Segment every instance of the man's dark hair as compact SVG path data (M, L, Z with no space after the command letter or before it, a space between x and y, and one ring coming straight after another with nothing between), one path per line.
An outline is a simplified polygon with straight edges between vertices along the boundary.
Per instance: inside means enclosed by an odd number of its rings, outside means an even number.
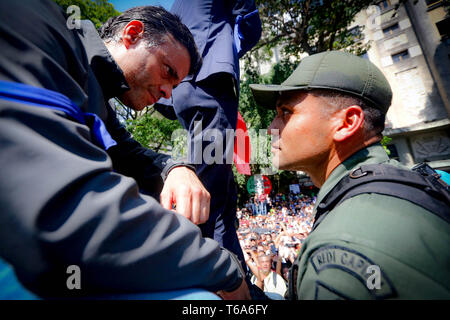
M352 105L359 105L364 113L364 128L365 132L368 137L375 135L381 137L383 131L385 127L385 120L386 114L378 108L374 107L369 103L359 97L337 91L329 89L317 89L310 91L313 95L327 99L330 104L336 108L329 111L334 112L340 109L346 108Z
M124 27L130 22L134 20L141 21L144 25L144 38L150 45L159 45L164 42L164 37L170 34L180 43L186 48L190 56L190 66L189 75L195 74L201 66L202 61L193 37L190 31L181 21L179 17L171 13L159 6L140 6L126 10L120 15L109 19L99 30L100 37L106 42L113 41L117 42L120 38L120 34Z

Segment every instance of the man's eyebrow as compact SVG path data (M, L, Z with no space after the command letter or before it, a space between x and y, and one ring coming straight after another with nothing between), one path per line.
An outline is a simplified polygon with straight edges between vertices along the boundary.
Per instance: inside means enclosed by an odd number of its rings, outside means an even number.
M282 100L283 101L277 101L276 106L276 108L281 108L279 109L283 108L288 109L291 107L287 104L286 105L286 101Z

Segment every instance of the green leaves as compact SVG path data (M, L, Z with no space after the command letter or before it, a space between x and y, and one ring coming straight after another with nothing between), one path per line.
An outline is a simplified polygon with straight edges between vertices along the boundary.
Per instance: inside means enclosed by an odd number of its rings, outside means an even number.
M250 89L249 84L256 83L266 83L279 84L285 80L292 72L297 67L297 63L293 63L287 59L280 62L272 67L272 71L266 76L259 75L256 67L252 63L251 58L247 55L245 63L245 73L241 82L241 86L239 104L239 110L244 119L249 130L257 133L261 130L266 131L276 114L275 110L266 109L256 104ZM252 174L261 173L262 169L266 169L272 165L264 163L266 159L258 158L263 154L257 154L258 148L267 149L267 152L270 156L270 140L267 141L267 145L263 146L257 144L266 142L251 136L252 148L252 159L255 159L257 163L251 164L251 168ZM233 165L233 170L236 182L238 186L238 203L242 204L248 197L246 186L249 176L242 175L238 173ZM272 181L273 188L277 190L284 187L288 181L295 179L296 172L286 172L281 176L282 170L277 174L269 177Z
M172 135L175 130L182 129L181 124L177 121L172 121L165 118L160 114L155 111L146 113L134 119L127 119L127 129L133 136L133 138L144 146L158 152L162 151L167 152L173 148L175 140L182 144L184 142L175 139L172 142ZM183 153L185 150L179 150L178 153Z
M383 136L382 140L380 142L383 147L388 155L390 155L390 151L387 147L387 146L392 140L393 139L387 136Z
M83 20L87 19L92 21L97 29L111 17L116 16L120 14L108 0L53 0L63 8L65 12L69 6L74 5L80 7L81 19Z
M311 54L329 50L344 49L351 52L366 53L368 44L360 41L360 32L355 34L355 30L351 31L347 29L353 21L357 13L376 1L370 0L300 0L296 1L278 0L256 0L263 25L263 32L262 39L253 51L266 46L270 48L281 46L285 55L299 58L301 53L305 52Z

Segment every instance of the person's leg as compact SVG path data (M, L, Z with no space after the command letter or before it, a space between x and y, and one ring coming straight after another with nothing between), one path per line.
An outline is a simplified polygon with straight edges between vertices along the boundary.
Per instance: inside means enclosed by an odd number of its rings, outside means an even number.
M212 238L225 248L236 254L245 267L245 263L234 225L236 217L236 209L237 193L232 168L234 145L234 135L232 140L227 139L227 129L234 133L236 129L237 119L238 99L234 93L231 75L224 73L211 76L201 83L189 82L182 82L173 93L173 103L176 115L184 128L189 131L190 141L189 148L190 161L196 164L197 174L211 196L210 216L207 222L199 226L204 237ZM211 132L215 133L220 132L219 136L210 140L206 134ZM202 135L198 135L196 128L200 128L200 124L202 129ZM204 159L209 156L214 159ZM219 158L216 153L221 153ZM210 146L214 143L214 149ZM208 160L214 160L212 164Z

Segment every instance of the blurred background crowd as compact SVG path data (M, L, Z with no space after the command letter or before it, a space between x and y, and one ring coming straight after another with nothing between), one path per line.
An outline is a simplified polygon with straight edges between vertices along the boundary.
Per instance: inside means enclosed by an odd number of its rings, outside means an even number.
M252 282L264 281L264 291L271 298L281 298L287 289L288 273L290 268L297 257L303 242L311 230L313 223L313 209L316 197L291 192L287 194L281 194L256 196L249 199L242 208L238 208L237 213L239 224L237 232L247 265L254 275Z

